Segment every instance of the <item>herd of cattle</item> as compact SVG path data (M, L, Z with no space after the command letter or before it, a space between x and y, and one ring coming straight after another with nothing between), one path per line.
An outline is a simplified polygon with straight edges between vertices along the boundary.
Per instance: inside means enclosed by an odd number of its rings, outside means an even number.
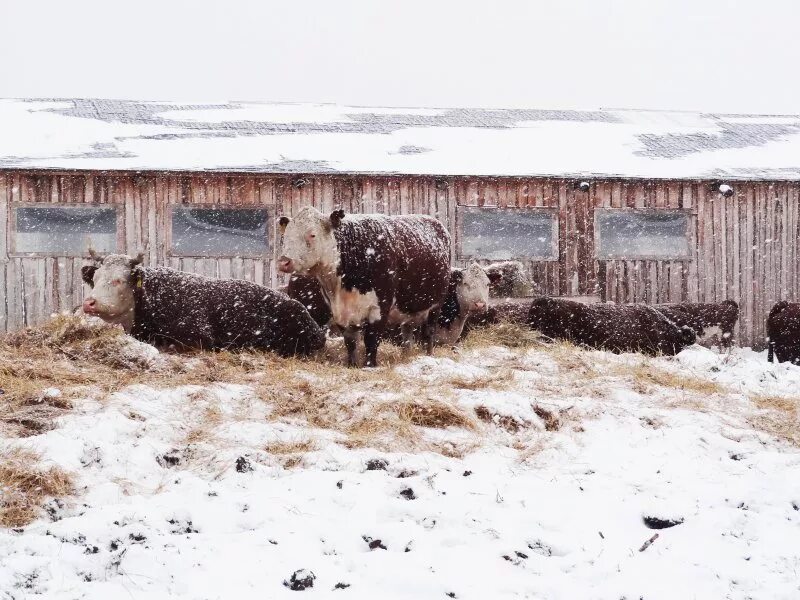
M735 302L653 305L587 304L554 297L519 299L530 291L521 263L505 262L482 267L475 262L464 269L451 269L450 236L441 223L429 216L346 215L340 209L327 216L312 207L303 208L294 218L281 217L278 221L283 241L277 269L290 275L288 286L280 292L245 280L216 280L167 268L142 266L143 256L110 255L101 257L90 251L95 264L83 267L83 280L93 289L80 308L82 312L122 326L133 336L149 343L211 349L252 347L272 350L283 356L311 354L323 348L330 332L344 337L348 365L355 365L357 341L363 338L367 366L376 366L379 341L383 340L405 346L422 343L430 354L434 345L454 345L473 329L505 320L527 325L549 338L609 351L672 355L697 341L714 339L723 347L730 345L739 310ZM800 304L783 301L775 305L768 316L769 358L800 364Z

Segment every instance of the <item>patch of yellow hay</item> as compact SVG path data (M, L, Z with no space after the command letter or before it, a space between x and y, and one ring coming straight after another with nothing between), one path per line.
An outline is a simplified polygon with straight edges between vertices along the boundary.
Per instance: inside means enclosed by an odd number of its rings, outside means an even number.
M71 475L56 466L44 467L41 463L41 457L33 452L16 448L0 449L0 527L22 527L35 519L41 514L43 503L52 498L62 498L74 493L74 484Z

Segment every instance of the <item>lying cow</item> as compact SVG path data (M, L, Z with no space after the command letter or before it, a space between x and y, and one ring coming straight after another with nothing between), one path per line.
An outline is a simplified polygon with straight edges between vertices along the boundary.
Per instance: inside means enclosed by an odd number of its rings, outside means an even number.
M332 313L332 321L343 330L349 365L355 365L357 334L363 328L367 366L376 366L379 340L387 325L402 325L405 340L410 340L414 326L420 326L429 354L433 345L433 330L446 297L449 283L450 237L443 225L433 218L425 215L384 216L380 215L345 215L344 211L336 210L327 217L311 206L301 209L294 219L283 216L277 221L283 233L283 252L277 263L281 272L315 276L319 281Z
M143 254L134 257L114 254L102 258L92 255L98 265L82 267L83 280L92 287L92 292L84 301L82 307L84 314L99 317L105 321L122 325L127 333L140 340L151 343L210 349L251 347L272 350L283 356L307 355L322 348L325 342L324 333L300 303L266 287L245 280L218 280L162 267L152 268L142 266Z
M434 344L438 346L454 345L461 339L463 330L468 318L472 315L484 312L489 298L489 279L481 266L473 262L467 269L452 269L446 298L434 329ZM400 326L387 328L384 338L398 344L409 341L403 339Z
M507 298L503 299L490 299L490 300L485 310L473 312L468 317L464 326L462 334L462 340L473 329L501 323L509 323L523 325L527 322L531 299L518 299Z
M733 341L733 332L739 316L739 308L737 303L731 299L718 303L685 303L652 305L658 311L679 326L686 326L693 330L697 337L697 343L708 346L718 345L722 348L729 348Z
M678 325L652 307L645 305L587 304L567 300L542 297L532 301L527 320L529 326L549 338L569 341L580 345L617 352L641 352L653 355L660 354L673 355L695 342L696 335L690 328Z
M490 297L495 298L499 298L526 297L531 295L531 286L522 263L518 261L504 261L490 264L484 267L485 271L491 282L490 289Z
M787 301L780 301L773 306L768 316L766 327L768 346L768 361L773 363L776 358L778 362L789 362L800 366L800 303L791 303Z

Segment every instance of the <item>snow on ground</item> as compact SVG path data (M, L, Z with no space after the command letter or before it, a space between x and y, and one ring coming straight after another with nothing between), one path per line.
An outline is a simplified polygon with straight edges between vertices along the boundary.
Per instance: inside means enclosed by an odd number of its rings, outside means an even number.
M0 598L108 599L123 598L249 599L311 597L373 598L552 599L799 598L800 590L800 451L751 425L754 397L798 397L800 367L767 364L764 354L742 349L725 356L694 346L672 359L577 351L515 350L496 347L466 350L454 357L421 357L393 370L420 390L443 381L452 382L454 403L465 410L483 406L495 423L472 432L457 428L425 430L428 436L456 442L472 439L474 449L454 458L431 452L386 452L343 445L341 432L313 428L300 419L271 419L271 408L240 384L162 389L136 385L106 398L87 398L46 434L11 442L40 452L50 461L78 475L80 493L74 501L51 506L51 516L18 531L0 530ZM313 572L313 587L300 591L290 590L292 574L301 569ZM686 385L675 387L650 383L672 374ZM189 434L204 418L213 423L212 432ZM558 416L560 427L551 427L536 406ZM652 525L680 523L665 529L647 528L644 518ZM300 572L294 581L312 577Z

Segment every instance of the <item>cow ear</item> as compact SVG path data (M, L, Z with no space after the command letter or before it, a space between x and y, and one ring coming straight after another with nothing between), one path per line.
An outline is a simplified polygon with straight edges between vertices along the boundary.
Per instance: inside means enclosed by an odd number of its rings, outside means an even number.
M464 271L457 269L451 270L451 283L458 284L462 282L464 278Z
M144 252L139 252L134 258L130 260L129 265L130 263L130 267L134 267L141 264L143 262L144 258Z
M93 265L86 265L81 268L82 280L92 288L94 284L93 280L95 272L98 268L97 266Z
M282 235L285 231L285 230L291 219L289 217L285 216L280 216L277 221L281 233Z
M501 281L502 279L502 273L495 271L490 271L492 272L487 272L487 276L489 279L490 283L495 284Z
M331 226L335 229L339 227L341 222L345 217L345 211L342 209L337 209L332 212L330 216L330 220Z

